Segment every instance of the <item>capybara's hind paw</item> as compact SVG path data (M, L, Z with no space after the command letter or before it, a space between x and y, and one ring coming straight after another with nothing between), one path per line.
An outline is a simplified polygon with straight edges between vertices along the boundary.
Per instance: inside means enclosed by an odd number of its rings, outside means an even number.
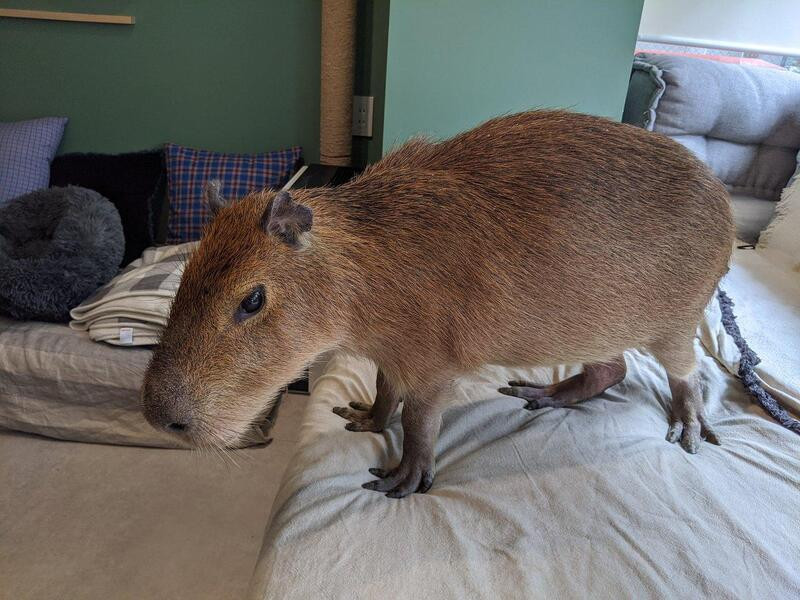
M720 437L709 424L706 416L702 409L698 411L695 406L685 405L673 410L668 431L665 439L671 443L680 442L681 447L687 452L691 454L697 453L703 441L716 445L721 445Z
M379 432L383 431L384 427L375 422L372 417L370 412L371 406L364 403L350 402L352 408L344 407L333 407L332 412L349 421L345 426L348 431L363 432Z
M368 471L379 479L365 483L361 486L366 489L385 493L388 498L402 498L413 493L426 493L432 485L434 474L433 467L426 467L401 460L400 466L388 471L380 468L372 468Z
M524 408L528 410L534 410L550 406L561 406L562 404L556 399L548 395L548 386L541 386L523 381L509 381L509 387L504 387L498 388L498 392L505 395L521 398L526 401Z

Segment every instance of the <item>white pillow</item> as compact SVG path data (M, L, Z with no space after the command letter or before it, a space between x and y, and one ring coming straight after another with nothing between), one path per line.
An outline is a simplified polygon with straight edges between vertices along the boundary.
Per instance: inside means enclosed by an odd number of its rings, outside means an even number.
M797 172L786 188L782 192L781 199L776 206L774 216L770 224L761 234L757 248L768 252L780 260L788 260L793 271L800 273L800 166Z

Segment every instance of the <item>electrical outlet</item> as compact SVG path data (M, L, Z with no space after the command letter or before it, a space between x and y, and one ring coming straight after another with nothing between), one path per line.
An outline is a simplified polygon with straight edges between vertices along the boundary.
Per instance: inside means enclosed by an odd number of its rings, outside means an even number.
M374 97L370 96L353 96L352 126L352 136L368 137L372 136L373 103Z

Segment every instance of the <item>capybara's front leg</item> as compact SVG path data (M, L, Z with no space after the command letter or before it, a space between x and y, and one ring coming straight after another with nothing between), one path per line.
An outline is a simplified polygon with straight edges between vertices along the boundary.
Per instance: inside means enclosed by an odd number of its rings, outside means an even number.
M399 397L388 384L382 372L378 370L376 383L377 391L375 400L372 405L354 401L349 403L349 407L335 407L331 410L336 414L350 421L344 427L350 431L362 431L379 432L383 431L394 414L399 403Z
M425 493L430 489L435 475L434 448L441 424L442 401L439 397L433 401L416 397L410 397L405 400L402 418L404 436L403 443L403 454L399 465L393 469L373 468L368 471L380 479L366 483L362 486L367 489L386 493L387 498L401 498L413 493Z

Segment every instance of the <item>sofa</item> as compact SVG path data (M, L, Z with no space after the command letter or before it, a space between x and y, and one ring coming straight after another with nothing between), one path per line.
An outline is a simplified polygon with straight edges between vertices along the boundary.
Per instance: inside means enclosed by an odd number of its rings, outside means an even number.
M697 155L727 187L731 195L738 238L755 244L761 231L771 220L776 202L795 170L800 144L800 75L783 69L736 64L718 61L704 55L690 56L642 52L636 55L631 74L622 121L672 137Z

